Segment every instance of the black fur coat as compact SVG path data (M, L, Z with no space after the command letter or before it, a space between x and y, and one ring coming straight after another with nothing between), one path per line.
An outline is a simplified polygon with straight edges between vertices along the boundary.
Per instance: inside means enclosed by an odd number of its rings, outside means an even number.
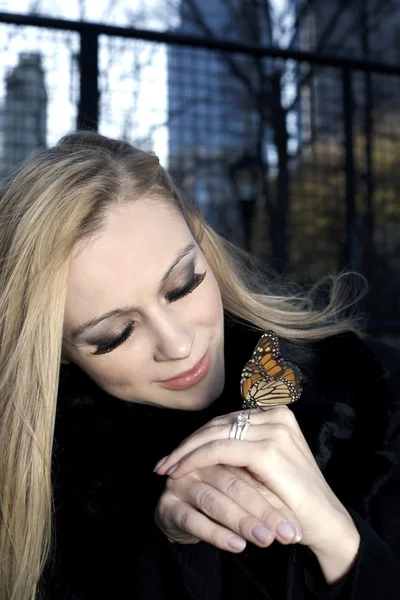
M204 411L186 412L135 404L113 398L102 390L74 365L62 365L61 371L53 456L55 542L52 556L41 579L37 598L49 600L189 600L256 599L285 600L378 600L400 600L400 351L369 338L361 339L353 333L337 335L312 343L280 341L282 356L298 365L301 371L303 392L299 401L290 405L321 470L335 493L351 514L362 539L355 564L344 578L332 586L326 584L314 555L307 547L299 545L284 546L275 541L269 548L261 549L249 543L243 553L234 555L203 543L192 545L171 544L154 524L154 510L166 480L152 472L155 462L173 450L180 441L215 415L239 410L241 404L239 382L241 369L251 354L260 334L245 325L226 321L225 329L226 385L221 397Z

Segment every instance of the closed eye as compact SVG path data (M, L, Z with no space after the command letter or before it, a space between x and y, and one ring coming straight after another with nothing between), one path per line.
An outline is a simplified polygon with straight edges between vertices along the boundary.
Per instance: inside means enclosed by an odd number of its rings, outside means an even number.
M96 350L90 354L99 355L104 354L110 352L123 343L129 338L132 333L134 329L134 323L135 322L131 321L121 334L114 338L98 344Z
M167 293L165 296L169 302L173 302L178 300L184 297L192 292L201 284L205 277L207 272L206 271L200 274L194 274L190 281L182 287Z
M97 344L96 350L90 354L99 355L109 353L129 339L134 330L134 321L131 321L121 334L116 337ZM170 292L165 295L166 299L170 302L174 302L190 294L202 283L208 271L198 274L194 274L194 275L187 284Z

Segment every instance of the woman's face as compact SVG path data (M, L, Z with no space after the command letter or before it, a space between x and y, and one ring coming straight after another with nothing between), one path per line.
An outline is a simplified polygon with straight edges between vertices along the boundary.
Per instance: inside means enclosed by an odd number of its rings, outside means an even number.
M80 242L73 254L67 290L64 323L64 355L68 361L75 363L103 389L115 397L129 401L187 410L198 410L206 407L221 394L224 383L223 327L223 309L218 285L200 249L182 217L165 202L157 200L147 201L142 200L110 208L105 228L92 239ZM189 375L176 379L180 375L189 371Z

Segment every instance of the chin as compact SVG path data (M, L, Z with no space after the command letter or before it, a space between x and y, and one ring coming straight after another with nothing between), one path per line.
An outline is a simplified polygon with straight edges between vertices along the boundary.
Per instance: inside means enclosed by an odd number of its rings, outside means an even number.
M179 407L180 410L195 411L200 411L205 409L209 407L218 397L218 395L214 395L201 398L196 398L191 401L190 400L186 402L182 402Z
M197 394L194 388L191 391L190 397L183 399L179 407L181 410L196 411L205 409L211 405L214 401L218 399L222 392L224 387L224 377L220 377L213 380L212 385L207 389L197 390Z

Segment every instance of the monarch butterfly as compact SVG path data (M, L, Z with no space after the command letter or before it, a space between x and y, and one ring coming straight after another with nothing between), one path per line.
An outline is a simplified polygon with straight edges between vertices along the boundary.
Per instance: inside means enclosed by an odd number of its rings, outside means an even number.
M250 359L246 363L242 371L240 384L243 401L243 408L261 408L290 403L299 399L302 391L300 384L301 374L297 366L280 358L279 340L274 332L269 330L262 335L257 344Z

